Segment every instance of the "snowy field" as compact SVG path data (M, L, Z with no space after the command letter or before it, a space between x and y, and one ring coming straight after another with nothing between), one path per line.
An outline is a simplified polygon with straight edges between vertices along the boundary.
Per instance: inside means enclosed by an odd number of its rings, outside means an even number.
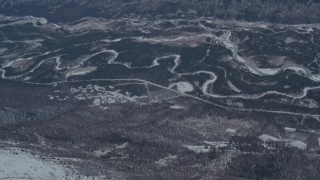
M48 180L67 179L76 179L76 171L65 167L54 160L50 160L42 157L38 155L34 155L27 151L22 149L10 148L6 148L4 149L0 149L0 179L44 179Z

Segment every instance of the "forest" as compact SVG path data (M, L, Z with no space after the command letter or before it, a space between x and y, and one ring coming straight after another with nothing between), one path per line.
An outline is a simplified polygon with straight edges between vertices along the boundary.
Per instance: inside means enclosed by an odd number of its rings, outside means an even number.
M67 1L61 0L0 0L0 14L13 15L30 15L47 18L52 21L58 22L62 22L80 19L87 16L109 18L127 17L133 15L147 15L152 17L165 16L176 18L174 15L182 15L184 18L186 13L191 12L196 13L197 16L214 17L222 19L234 20L257 21L261 21L290 24L307 23L320 23L320 0L230 0L116 0L71 0ZM59 6L62 2L64 6Z

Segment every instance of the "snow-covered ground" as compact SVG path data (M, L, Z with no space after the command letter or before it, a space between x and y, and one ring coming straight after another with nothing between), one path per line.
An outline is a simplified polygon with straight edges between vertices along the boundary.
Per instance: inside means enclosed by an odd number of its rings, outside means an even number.
M179 105L174 105L169 107L172 109L181 110L186 109L188 109L184 107Z
M81 67L69 70L66 75L67 78L71 76L84 75L85 75L94 71L98 68L96 67L89 66L87 67Z
M284 130L287 132L296 132L296 128L284 127Z
M279 139L272 136L266 134L262 134L262 135L258 137L259 139L265 142L272 141L279 141Z
M190 92L194 91L194 89L193 85L188 82L180 82L176 83L170 86L170 88L174 86L176 86L178 91L183 92L183 93Z
M299 140L287 139L278 138L265 134L263 134L258 137L258 138L263 141L266 142L284 142L286 146L296 148L303 150L306 150L308 146L307 145L305 142ZM294 132L297 130L294 128L286 128L284 129L288 132Z
M76 179L77 175L76 176L77 172L73 169L67 168L60 164L56 161L47 159L42 157L38 155L34 155L31 153L25 150L14 148L6 148L4 149L0 149L0 179L40 179L46 180L69 179Z
M218 149L219 148L223 148L227 147L229 143L228 142L216 141L214 142L204 141L204 143L212 147L213 148Z
M177 156L175 155L170 155L162 159L160 159L157 161L155 161L155 164L161 167L164 166L168 166L168 164L169 164L177 159Z
M236 133L236 129L233 129L229 128L228 129L227 128L225 132L227 133L234 134Z
M210 152L211 148L206 146L198 146L188 145L184 145L184 147L185 147L189 150L194 152L198 154L202 153L206 153Z
M291 141L293 142L289 142L287 145L290 147L294 147L302 150L306 150L307 148L307 144L303 143L305 142L299 141Z

